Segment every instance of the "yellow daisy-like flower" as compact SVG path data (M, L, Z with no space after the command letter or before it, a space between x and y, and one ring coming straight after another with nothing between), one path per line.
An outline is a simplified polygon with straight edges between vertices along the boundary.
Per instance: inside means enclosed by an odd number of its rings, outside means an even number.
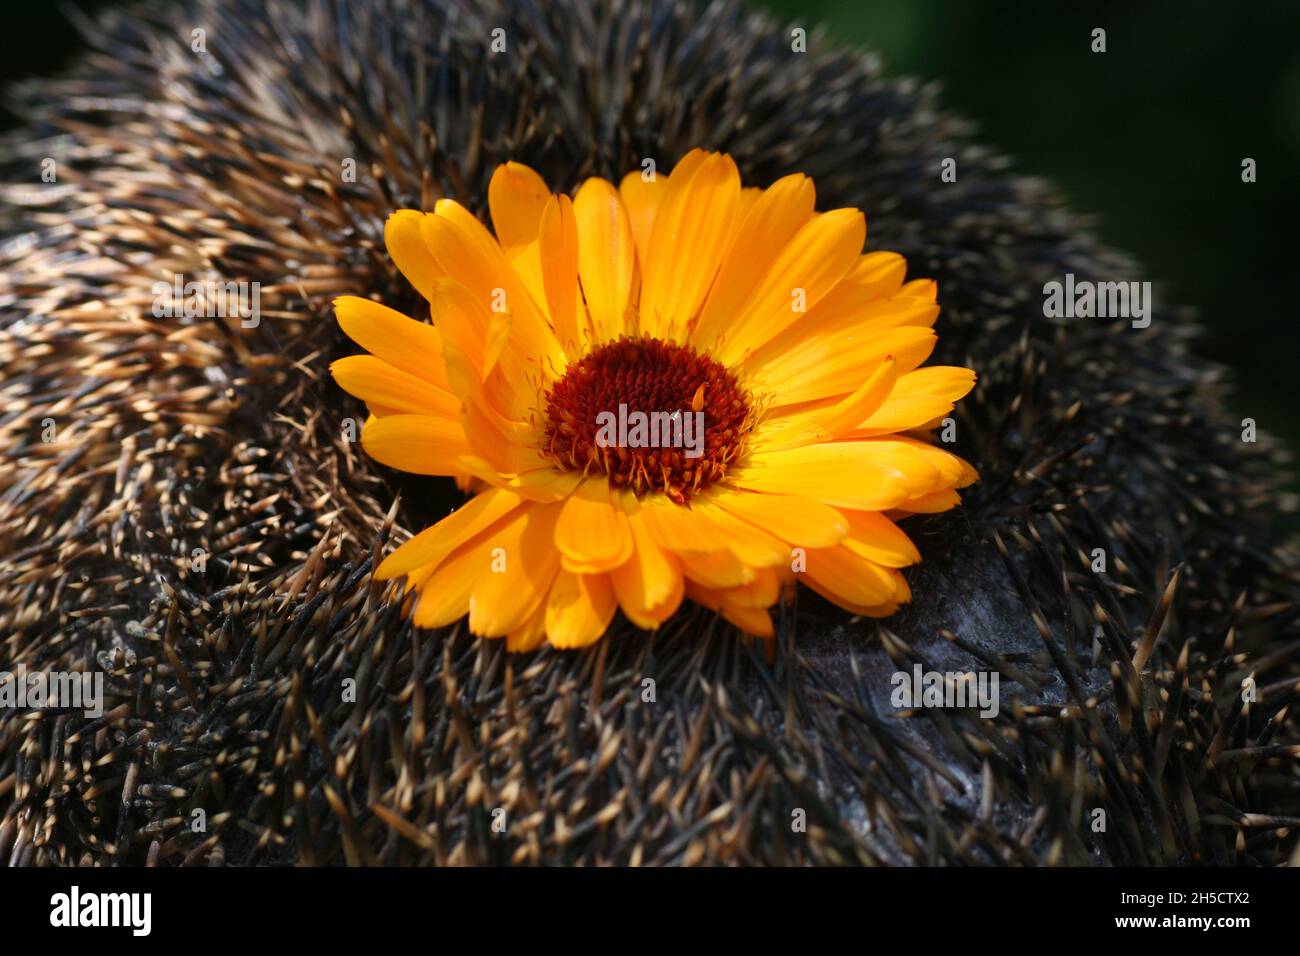
M437 628L468 614L473 634L506 638L511 650L588 645L602 636L618 608L639 627L656 629L688 599L717 611L748 634L772 636L770 611L786 585L797 578L848 611L880 617L911 597L900 569L921 559L893 517L951 509L976 473L965 461L931 444L928 432L974 384L974 372L957 367L920 367L935 346L936 288L932 280L905 281L905 261L894 252L863 253L866 220L856 209L815 212L814 184L804 175L787 176L765 190L744 188L730 156L695 150L666 175L629 174L619 186L593 177L571 198L552 194L536 172L513 162L496 169L488 190L495 237L461 205L444 199L429 213L401 209L386 223L386 246L399 269L431 304L432 326L356 296L336 300L337 318L345 333L371 354L340 359L331 369L340 386L369 405L361 444L376 461L409 473L455 477L474 493L467 503L390 554L376 571L381 580L407 576L415 625Z

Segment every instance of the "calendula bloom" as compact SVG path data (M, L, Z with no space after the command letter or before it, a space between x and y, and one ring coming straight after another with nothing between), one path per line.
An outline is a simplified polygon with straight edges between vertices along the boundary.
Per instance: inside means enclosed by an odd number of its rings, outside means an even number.
M587 180L573 197L552 194L533 170L513 162L496 169L487 195L495 237L464 206L443 199L431 213L399 210L386 223L386 245L398 268L430 303L432 325L363 298L336 300L339 325L369 354L345 358L331 366L337 382L370 408L361 445L379 463L414 474L454 477L473 494L462 507L394 550L376 570L381 580L405 576L415 625L444 626L467 614L473 634L505 638L512 650L586 645L601 637L619 607L631 622L653 630L688 599L715 610L750 635L772 636L770 609L796 579L853 613L886 616L911 597L900 570L921 558L895 517L949 510L976 475L968 463L931 443L930 431L975 382L966 368L921 366L935 346L936 283L905 279L905 261L894 252L863 252L866 220L853 208L816 213L813 182L804 175L789 175L766 189L743 188L731 157L695 150L666 175Z

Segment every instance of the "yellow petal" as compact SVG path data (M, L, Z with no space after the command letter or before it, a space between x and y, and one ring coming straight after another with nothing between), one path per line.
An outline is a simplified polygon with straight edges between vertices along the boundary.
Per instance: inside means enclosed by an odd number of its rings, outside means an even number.
M643 515L639 512L628 517L634 541L634 550L630 559L612 572L610 576L618 600L626 616L637 626L647 629L655 629L676 611L684 595L684 579L678 561L656 544L646 528Z
M851 531L842 544L850 551L885 567L900 568L919 562L921 557L915 546L905 533L889 518L880 513L845 510L842 514L849 523Z
M489 527L523 503L523 498L509 491L492 488L479 494L444 518L401 545L380 564L375 574L377 579L386 580L406 574L426 565L439 563L456 548Z
M404 585L404 593L409 594L413 591L418 593L427 583L437 569L437 565L431 563L423 566L408 575Z
M631 224L618 191L606 180L594 178L586 181L579 190L574 201L579 233L578 266L584 296L591 319L594 342L598 343L615 340L625 329L625 318L636 264L635 247Z
M416 474L450 476L463 471L456 463L457 457L471 452L460 422L422 415L402 414L373 420L362 431L361 442L367 453L381 463L400 470Z
M542 436L531 423L517 423L504 419L488 405L481 389L472 389L464 398L461 410L461 424L471 452L488 463L498 476L518 476L547 466L551 463L538 451Z
M845 280L838 285L803 317L749 355L745 366L752 371L771 370L780 378L784 368L797 366L797 358L802 352L817 356L841 350L843 343L858 340L871 341L889 332L906 327L921 329L933 326L940 310L932 299L921 296L899 294L886 298L879 298L866 291L868 287Z
M848 437L866 437L872 435L885 434L917 428L952 411L956 402L967 394L974 386L976 378L975 371L958 367L932 366L918 369L900 378L888 398L850 433Z
M448 391L393 367L383 359L370 355L357 355L338 360L331 364L330 371L341 388L365 402L375 404L394 412L433 416L456 420L460 411L460 401Z
M403 276L427 299L433 282L443 274L421 236L420 224L427 214L414 210L400 210L391 214L385 224L385 243L390 256Z
M857 441L883 460L889 461L909 471L915 493L925 493L942 488L961 487L969 483L973 476L973 469L959 457L929 442L903 435L896 435Z
M683 179L687 179L691 176L709 159L716 154L698 147L692 149L680 158L672 170L671 175ZM664 182L668 182L668 176L660 175L659 179Z
M737 363L747 351L755 349L801 318L842 279L859 258L865 237L865 218L856 209L837 209L816 217L804 225L785 247L741 308L737 319L715 353L715 358L727 365Z
M569 571L588 574L612 570L627 561L633 553L634 542L626 514L611 503L607 481L601 477L586 482L564 503L556 529L554 544L563 556L563 565Z
M746 607L727 602L719 592L693 583L688 583L686 589L687 597L696 603L720 613L724 619L748 634L759 637L770 638L775 634L770 615L764 608Z
M683 572L687 580L714 589L724 589L746 585L753 581L756 576L755 568L744 563L731 550L718 550L706 553L694 552L680 552L676 555L682 566Z
M738 517L768 531L794 546L805 547L828 547L842 540L848 532L848 522L838 510L807 497L775 494L758 494L740 491L729 491L716 495L717 504Z
M548 642L558 648L575 648L591 645L604 634L617 608L617 604L608 574L583 575L560 569L551 588L545 616L545 626Z
M556 196L549 200L543 213L540 240L543 283L548 309L556 335L568 354L576 358L586 353L590 341L584 317L579 316L578 284L581 222L568 196Z
M700 496L692 502L690 510L695 520L703 523L708 531L720 547L730 552L744 564L756 567L769 567L773 565L786 564L790 559L790 548L788 544L764 530L732 514L707 498Z
M814 585L809 583L811 589L820 593L834 604L856 615L880 618L891 616L897 612L901 604L910 600L910 596L903 600L895 600L873 605L859 605L837 598Z
M430 295L431 313L442 342L442 350L445 354L447 344L453 344L468 363L468 370L481 379L485 362L486 340L492 313L469 289L453 278L444 278L435 283ZM454 387L460 389L464 387L462 383L453 380Z
M904 466L915 464L926 466L925 460L915 455L908 456L904 462L892 462L888 454L865 446L865 442L837 442L769 452L754 452L745 467L733 468L728 474L728 482L738 487L760 492L805 496L832 506L878 511L894 507L915 494L918 478L908 475ZM934 468L925 468L925 475L935 474Z
M899 290L899 295L921 297L935 302L937 296L937 283L932 279L921 278L907 282Z
M875 412L891 393L897 380L895 363L892 356L888 356L856 391L831 405L776 419L763 425L754 436L753 447L772 450L829 441L848 434L856 425Z
M551 325L548 302L546 297L543 258L540 241L536 241L507 258L514 273L518 276L527 292Z
M639 308L641 328L646 333L671 341L681 341L687 323L699 310L716 275L740 200L739 174L731 157L713 153L688 176L674 170L662 203L657 212L647 260L643 264L643 281Z
M689 509L678 505L661 495L649 495L642 502L641 515L646 529L652 539L662 548L678 554L689 552L704 553L717 550L720 545L703 523L694 520Z
M364 349L403 371L443 388L449 386L442 354L442 340L437 330L428 324L417 321L378 303L354 296L343 296L334 300L336 318L345 334ZM433 288L431 284L425 295L429 298Z
M643 273L648 260L654 222L666 194L670 178L668 173L644 167L640 170L627 174L620 183L619 189L621 198L628 213L636 244L638 262ZM705 150L697 148L691 150L679 160L671 173L680 177L689 177L709 155Z
M812 215L815 202L815 190L811 180L800 173L779 180L757 198L748 212L719 270L717 278L690 338L702 349L712 350L720 336L724 335L784 247Z
M515 162L508 162L497 166L488 186L488 204L496 236L508 257L537 240L543 210L551 194L543 178L528 166Z
M765 191L761 187L742 187L740 200L735 221L736 229L732 237L733 244L739 232L741 224L751 211ZM797 176L802 176L802 174L793 174Z
M921 327L905 327L890 330L884 333L841 336L823 341L811 341L750 376L750 385L756 392L774 394L773 416L778 415L782 407L808 402L842 398L861 387L864 369L876 369L886 357L893 357L897 376L915 369L928 358L938 340L932 329Z
M437 207L437 215L424 217L421 223L422 236L441 268L463 285L492 313L509 312L512 318L514 343L523 355L530 357L535 368L550 377L562 371L566 365L566 359L555 338L549 323L491 235L466 209L449 200L441 200Z
M507 650L513 653L521 653L533 650L540 646L545 640L545 620L547 604L542 602L535 610L529 619L522 625L511 632L507 636Z
M754 580L746 584L719 592L726 603L749 608L769 608L778 601L782 585L782 572L772 567L754 568L755 574Z
M482 569L477 568L467 558L449 562L439 567L424 585L418 588L418 594L411 617L416 627L427 628L443 627L456 621L467 613L470 594L474 583Z
M879 250L863 254L849 274L845 278L844 283L865 293L868 299L886 298L898 292L902 285L906 274L906 262L903 256L895 252Z
M901 513L924 513L928 514L945 512L959 506L961 502L960 496L955 490L946 489L903 500L893 509Z
M806 556L806 567L799 577L824 596L833 601L843 601L856 605L870 606L884 603L892 597L895 591L894 576L898 573L856 554L842 544L826 549L808 549Z
M469 601L469 624L471 632L480 636L502 636L524 625L535 611L546 599L560 565L560 558L553 545L556 521L561 506L529 503L513 512L512 517L499 525L489 534L489 564L476 582Z
M531 500L544 501L561 501L567 499L584 479L580 472L558 472L552 463L548 462L540 468L522 472L511 477L504 486Z
M521 523L531 505L525 505L483 529L457 548L423 581L424 571L413 574L419 594L412 617L417 626L430 628L446 626L464 616L469 611L471 595L484 577L493 573L493 562L499 559L494 550L511 528Z
M529 376L536 378L535 364L520 350L511 348L508 339L510 327L508 315L491 313L477 297L458 281L444 278L436 283L431 294L431 311L443 338L443 355L450 390L463 397L481 390L490 406L503 418L513 421L524 421L537 402L538 394Z
M619 189L620 197L627 212L629 224L634 239L637 259L643 271L648 258L654 222L668 185L668 174L656 174L654 178L647 180L640 171L627 174L620 183Z

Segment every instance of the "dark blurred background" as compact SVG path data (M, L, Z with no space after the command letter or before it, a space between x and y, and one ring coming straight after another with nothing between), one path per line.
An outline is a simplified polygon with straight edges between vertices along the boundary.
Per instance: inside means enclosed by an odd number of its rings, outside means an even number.
M1291 368L1300 350L1300 318L1293 307L1300 200L1300 0L1103 4L977 2L954 0L753 0L786 23L829 25L832 42L869 46L882 53L889 71L940 82L943 104L977 122L980 137L1015 158L1018 171L1054 180L1078 211L1094 215L1101 237L1138 258L1144 278L1163 281L1165 296L1198 308L1206 331L1198 350L1236 370L1232 410L1300 447L1300 369ZM81 41L59 6L9 2L0 14L0 82L51 71L78 51ZM1090 53L1091 29L1107 29L1107 53ZM1242 184L1241 159L1258 161L1258 182ZM77 0L76 9L95 10L107 3ZM13 113L4 113L0 125L12 127Z

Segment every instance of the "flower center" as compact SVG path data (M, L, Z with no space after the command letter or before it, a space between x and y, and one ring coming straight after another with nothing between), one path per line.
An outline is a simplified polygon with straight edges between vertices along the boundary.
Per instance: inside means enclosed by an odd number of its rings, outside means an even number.
M660 490L679 504L723 477L730 462L740 454L754 421L749 401L732 373L719 363L686 347L650 338L624 338L597 348L574 365L548 391L543 451L563 469L607 474L614 487L627 487L639 494Z

